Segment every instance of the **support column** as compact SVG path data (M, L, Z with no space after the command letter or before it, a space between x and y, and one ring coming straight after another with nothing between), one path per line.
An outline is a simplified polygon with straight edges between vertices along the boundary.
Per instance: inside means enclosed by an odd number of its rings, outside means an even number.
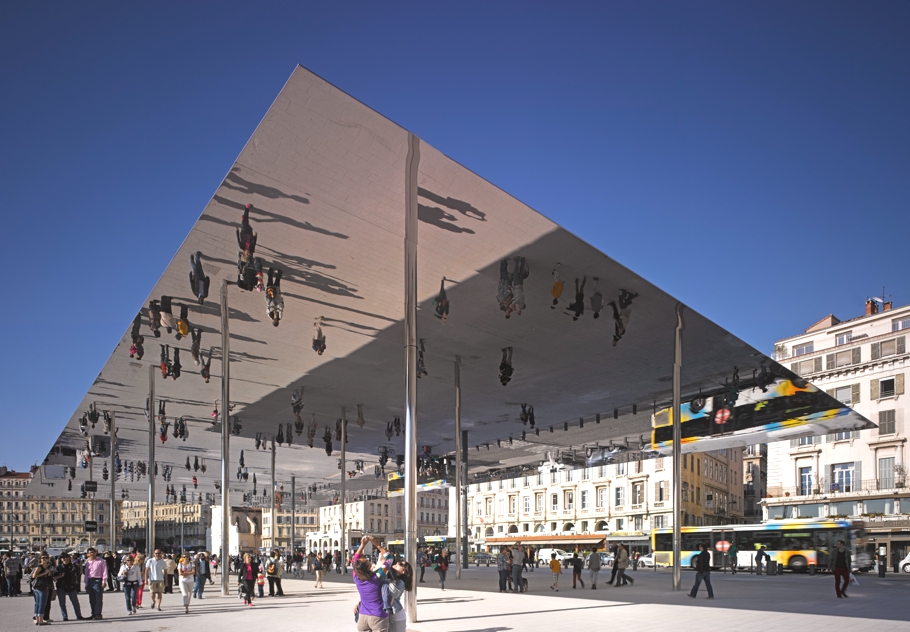
M94 456L91 445L91 441L90 439L88 448L89 460L89 467L88 480L93 482L93 476ZM90 501L90 521L96 521L95 508L95 492L92 491ZM95 539L95 532L89 532L89 548L94 547Z
M116 554L116 538L117 534L116 525L116 481L117 475L115 461L115 457L117 450L117 441L116 412L110 412L111 418L111 426L110 430L111 436L111 456L110 461L111 465L110 514L110 534L111 548Z
M221 502L222 510L221 549L220 560L224 570L221 575L221 596L229 596L230 565L229 536L231 512L230 499L229 459L230 429L229 348L229 320L228 297L228 282L225 278L222 283L221 294L222 364L222 388L221 411L222 432L221 477Z
M468 470L468 430L461 431L462 465L462 482L463 486L461 498L462 504L456 510L462 512L462 520L465 530L463 534L459 534L459 538L463 538L462 555L462 565L466 570L468 567L469 530L468 517L468 478L467 474Z
M456 579L461 579L462 561L462 518L460 509L461 505L462 484L461 419L461 396L460 377L461 359L456 354L455 363L455 408L456 470L455 493L456 529L456 550L455 557Z
M155 382L155 373L158 367L152 364L149 368L149 415L148 472L147 470L148 484L147 517L147 537L146 552L147 556L151 556L155 548L155 528L154 511L155 489L155 465L156 411Z
M181 519L180 528L181 558L184 554L185 550L184 534L185 512L185 499L182 498L180 503L181 507Z
M681 546L681 523L680 516L682 505L681 419L681 379L682 357L682 332L684 331L683 304L678 302L676 307L677 323L675 332L672 395L673 444L672 450L673 468L674 517L673 522L673 575L672 586L674 591L680 590L681 574L680 556Z
M405 202L405 268L404 272L405 288L404 322L405 338L405 477L404 493L405 516L405 558L413 568L417 568L417 465L416 410L417 388L417 257L418 220L417 215L417 186L420 151L420 139L409 133L406 163ZM406 609L410 623L417 623L417 587L406 593Z
M276 512L276 479L275 474L276 452L276 444L273 436L271 448L271 472L270 476L271 488L270 525L271 544L273 551L277 546L277 539Z
M346 475L346 410L343 405L341 408L341 525L340 554L342 574L346 574L347 559L346 548Z
M295 542L296 522L296 515L295 504L296 500L295 483L295 475L292 474L291 479L291 510L292 518L290 540L290 548L293 562L296 550Z

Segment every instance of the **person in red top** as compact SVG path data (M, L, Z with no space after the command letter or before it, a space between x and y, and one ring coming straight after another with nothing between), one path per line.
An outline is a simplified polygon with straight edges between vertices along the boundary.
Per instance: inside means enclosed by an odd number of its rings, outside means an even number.
M252 606L253 602L254 588L260 571L259 564L252 560L251 554L247 553L243 555L243 562L240 566L238 574L238 580L245 590L244 601L248 606Z

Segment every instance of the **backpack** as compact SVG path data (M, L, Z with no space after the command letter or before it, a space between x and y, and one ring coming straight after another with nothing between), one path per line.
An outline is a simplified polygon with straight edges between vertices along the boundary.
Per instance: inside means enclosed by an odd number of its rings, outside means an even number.
M270 575L275 575L277 572L277 567L276 562L272 561L268 563L267 569L267 573Z
M317 571L322 570L323 570L323 565L321 560L317 557L313 562L313 569Z

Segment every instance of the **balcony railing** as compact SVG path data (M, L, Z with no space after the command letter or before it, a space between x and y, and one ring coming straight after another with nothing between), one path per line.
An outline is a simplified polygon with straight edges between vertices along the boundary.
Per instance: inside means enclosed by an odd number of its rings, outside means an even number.
M828 495L869 494L884 491L890 491L906 489L907 485L907 479L895 476L887 478L855 480L842 480L830 481L823 479L808 485L793 487L768 487L768 497L798 497Z

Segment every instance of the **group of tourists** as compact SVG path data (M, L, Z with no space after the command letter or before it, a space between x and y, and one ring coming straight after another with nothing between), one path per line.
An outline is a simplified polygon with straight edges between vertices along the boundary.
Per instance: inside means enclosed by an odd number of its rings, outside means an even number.
M27 580L34 603L33 619L36 625L52 624L51 603L57 600L62 621L70 620L67 601L76 620L102 620L103 592L123 592L127 615L135 615L142 606L144 592L148 589L151 593L151 608L161 611L163 593L172 592L175 583L183 595L184 610L188 613L191 598L202 598L205 585L213 583L212 576L217 573L218 558L205 552L180 555L164 555L161 550L155 550L153 557L146 559L142 553L135 552L119 555L107 551L102 555L94 548L90 548L82 555L65 552L55 557L44 551L36 554L28 553L22 558L12 554L5 554L0 565L2 576L2 596L13 597L22 595L22 581ZM78 594L84 591L89 599L89 614L84 616Z

